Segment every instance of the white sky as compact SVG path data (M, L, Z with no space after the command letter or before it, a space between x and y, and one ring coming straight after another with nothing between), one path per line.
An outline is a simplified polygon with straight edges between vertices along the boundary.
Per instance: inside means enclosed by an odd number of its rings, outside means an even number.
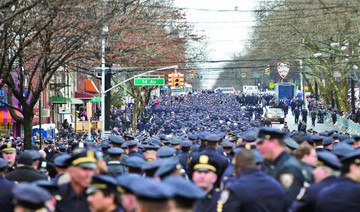
M187 15L187 20L194 25L195 33L206 36L208 43L207 49L209 50L209 60L226 60L231 59L231 55L235 53L240 53L243 49L244 45L248 39L251 31L251 26L255 24L254 19L254 14L250 12L235 11L235 6L240 10L251 10L255 9L257 1L253 0L220 0L222 1L214 0L175 0L175 5L181 8L208 9L211 10L234 10L234 12L202 11L188 9L184 10ZM211 78L207 80L202 79L202 88L211 88L215 82L218 73L212 71L211 76L203 78ZM204 64L205 67L218 67L224 64L221 63L217 63L213 64Z

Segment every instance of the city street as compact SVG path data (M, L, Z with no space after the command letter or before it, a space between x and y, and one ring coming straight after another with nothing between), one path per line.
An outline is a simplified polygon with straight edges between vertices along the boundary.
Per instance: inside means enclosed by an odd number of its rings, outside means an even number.
M310 116L308 116L307 121L307 129L312 129L315 131L320 132L324 131L337 130L342 133L341 129L336 128L333 124L330 124L325 121L324 123L317 123L317 118L316 121L315 126L314 128L311 124L311 120ZM289 127L290 131L295 130L297 131L298 130L298 126L299 125L295 124L295 118L289 109L289 112L286 117L285 120L287 123ZM274 128L283 129L283 124L281 124L277 122L273 123L272 124ZM301 120L301 115L300 118Z

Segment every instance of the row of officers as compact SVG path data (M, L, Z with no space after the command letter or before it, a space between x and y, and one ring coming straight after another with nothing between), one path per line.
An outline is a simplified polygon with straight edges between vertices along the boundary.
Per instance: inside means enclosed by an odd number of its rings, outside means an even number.
M47 163L40 151L32 150L23 152L16 158L16 149L9 142L1 145L0 172L0 211L28 212L33 211L74 211L78 212L87 211L105 212L120 211L158 212L167 211L173 212L188 211L204 212L211 211L285 211L359 211L360 203L357 199L360 192L360 151L354 147L360 138L355 136L340 139L334 134L305 136L297 133L289 136L286 132L264 126L256 131L249 131L242 136L242 144L232 143L233 139L206 132L188 136L188 140L174 136L168 139L159 139L151 138L141 143L145 147L143 153L139 149L140 143L134 138L127 139L117 136L109 136L110 148L105 151L99 143L99 148L75 142L71 154L58 154L53 161L57 171L54 177L50 176L48 167L40 165ZM327 147L331 144L331 148L323 148L325 143ZM14 157L15 163L9 164Z

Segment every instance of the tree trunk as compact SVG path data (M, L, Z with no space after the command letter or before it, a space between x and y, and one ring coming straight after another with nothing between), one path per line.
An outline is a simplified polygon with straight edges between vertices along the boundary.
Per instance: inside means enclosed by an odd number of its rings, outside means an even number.
M29 112L31 113L25 113L23 114L24 118L23 124L24 130L24 149L31 149L31 140L33 132L33 112ZM40 131L39 133L41 133Z

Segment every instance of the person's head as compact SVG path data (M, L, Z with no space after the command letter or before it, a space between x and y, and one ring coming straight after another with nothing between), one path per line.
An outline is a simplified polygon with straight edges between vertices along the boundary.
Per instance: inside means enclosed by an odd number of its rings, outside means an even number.
M193 167L194 171L192 177L193 182L199 187L201 188L207 193L212 189L214 184L217 180L217 176L216 172L217 170L213 162L209 160L209 156L205 155L201 155L197 164Z
M235 172L239 174L240 173L244 170L248 168L251 168L256 167L256 163L254 155L252 151L250 150L244 149L242 150L241 150L237 153L236 154L234 158L235 163L234 168L235 168Z
M302 161L313 167L315 166L317 159L316 155L316 151L313 147L306 143L304 143L299 146L295 153L295 157L300 161Z
M89 208L91 212L93 212L114 211L117 207L121 205L121 202L119 194L116 189L116 182L115 178L112 177L107 175L94 175L91 180L91 183L86 192L88 194L87 199L88 204L89 202Z
M36 212L47 211L45 207L46 202L50 201L52 197L50 193L46 190L34 184L25 183L21 183L15 185L12 190L13 197L14 211L15 212Z
M69 175L70 173L71 179L71 184L77 193L80 193L84 191L90 184L90 177L94 174L94 170L95 170L97 166L96 163L97 161L95 157L95 153L91 150L80 150L80 152L75 152L70 159L70 166L68 170Z
M1 146L2 157L8 161L8 166L12 166L15 162L16 156L16 149L14 145L13 146L10 142Z
M354 151L347 156L343 158L342 159L341 161L343 165L341 171L342 175L343 175L350 178L356 182L359 182L360 184L360 152Z
M339 176L340 174L340 169L342 165L336 155L330 152L326 151L322 151L317 154L317 158L316 167L313 171L313 175L315 180L315 183L318 183L322 181L326 178L332 176Z
M259 150L265 160L273 161L274 160L285 150L286 145L283 139L285 133L279 130L271 128L265 128L261 129L258 133L257 145L257 149Z

